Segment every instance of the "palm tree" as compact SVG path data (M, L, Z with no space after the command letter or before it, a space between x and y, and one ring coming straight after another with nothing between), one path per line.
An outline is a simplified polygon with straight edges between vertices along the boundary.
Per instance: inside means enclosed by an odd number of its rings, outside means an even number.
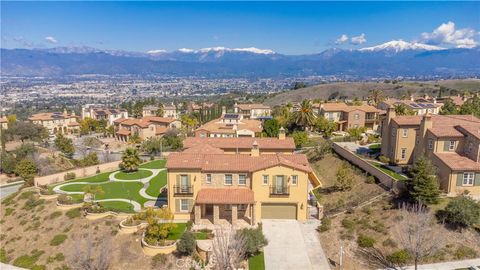
M415 114L413 110L406 106L405 104L401 103L400 104L394 105L396 115L413 115Z
M164 115L164 109L163 104L160 103L157 110L156 109L155 115L158 117L163 117Z
M302 102L299 110L294 112L292 115L293 119L293 121L296 125L301 126L307 129L315 124L315 121L316 117L313 111L311 101L306 99L302 101Z
M369 95L368 99L375 105L376 105L380 102L384 100L383 90L378 90L374 89L376 90L371 90L369 91Z
M138 150L133 148L127 148L123 154L122 157L122 163L120 164L120 168L125 171L128 172L132 172L138 170L138 168L141 162L139 155Z

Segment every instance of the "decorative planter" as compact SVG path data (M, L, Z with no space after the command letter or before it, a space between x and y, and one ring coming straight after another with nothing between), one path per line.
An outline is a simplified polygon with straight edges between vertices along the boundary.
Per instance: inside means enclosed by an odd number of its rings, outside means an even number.
M91 213L87 211L85 211L86 215L86 218L90 220L95 220L107 217L112 215L113 212L108 211L100 213Z
M165 246L154 246L147 244L144 240L144 235L143 233L141 240L142 248L144 252L147 256L154 256L158 254L170 254L176 250L176 245L177 241L173 242L173 244Z
M209 260L209 257L212 251L213 241L214 240L196 240L196 249L200 257L204 262Z
M120 228L119 232L125 234L132 234L138 231L139 230L147 227L148 223L144 222L141 223L137 225L124 225L124 222L128 219L124 219L120 222L119 226Z
M44 195L39 192L38 193L40 198L47 200L57 199L56 198L60 195L58 194Z
M57 200L56 204L58 209L63 210L70 210L75 208L79 208L83 206L83 202L81 203L65 205L66 204L60 204Z

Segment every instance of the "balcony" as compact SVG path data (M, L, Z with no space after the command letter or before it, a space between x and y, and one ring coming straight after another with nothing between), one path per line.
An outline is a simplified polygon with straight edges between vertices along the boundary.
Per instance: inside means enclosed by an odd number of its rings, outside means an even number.
M173 186L174 196L193 196L193 186Z
M289 196L290 193L289 186L270 186L270 196Z

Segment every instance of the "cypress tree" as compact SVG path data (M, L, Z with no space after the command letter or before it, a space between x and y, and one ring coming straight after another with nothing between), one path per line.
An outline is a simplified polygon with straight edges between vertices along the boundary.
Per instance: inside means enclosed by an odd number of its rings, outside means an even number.
M416 202L424 204L434 204L438 203L439 198L440 194L439 185L435 174L436 172L435 168L431 163L426 157L423 156L416 160L411 171L413 176L412 179L407 182L407 187L410 197Z

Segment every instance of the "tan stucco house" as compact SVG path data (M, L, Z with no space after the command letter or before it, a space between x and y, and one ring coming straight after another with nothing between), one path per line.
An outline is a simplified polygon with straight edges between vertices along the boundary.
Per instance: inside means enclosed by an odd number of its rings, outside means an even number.
M178 119L152 116L147 116L140 119L130 118L129 119L121 118L114 121L115 131L115 135L118 140L125 142L134 134L138 134L141 140L144 140L153 137L158 136L162 136L170 130L172 129L181 128L181 123Z
M239 104L235 103L234 106L234 112L236 113L243 114L244 118L249 119L257 119L259 118L271 116L271 109L269 106L262 104L255 103L251 104Z
M381 153L394 163L400 165L411 165L419 156L426 155L438 169L438 179L442 190L452 196L458 195L466 191L473 195L480 195L480 119L470 115L432 115L428 114L421 116L396 116L394 109L390 107L382 125L382 146Z
M79 131L79 124L77 121L77 117L73 111L69 114L65 109L63 113L59 112L54 112L40 113L34 114L27 119L32 123L40 125L44 127L48 130L51 135L58 134L56 133L68 134L75 133Z
M249 119L244 119L242 114L234 113L223 113L221 117L208 122L204 124L195 130L195 136L204 138L205 137L255 137L257 132L258 133L263 130L261 121L257 120Z
M380 123L379 115L381 110L369 105L362 105L356 106L343 103L324 103L317 106L318 110L317 114L325 118L338 124L338 131L346 131L351 128L365 127L368 130L377 131Z

